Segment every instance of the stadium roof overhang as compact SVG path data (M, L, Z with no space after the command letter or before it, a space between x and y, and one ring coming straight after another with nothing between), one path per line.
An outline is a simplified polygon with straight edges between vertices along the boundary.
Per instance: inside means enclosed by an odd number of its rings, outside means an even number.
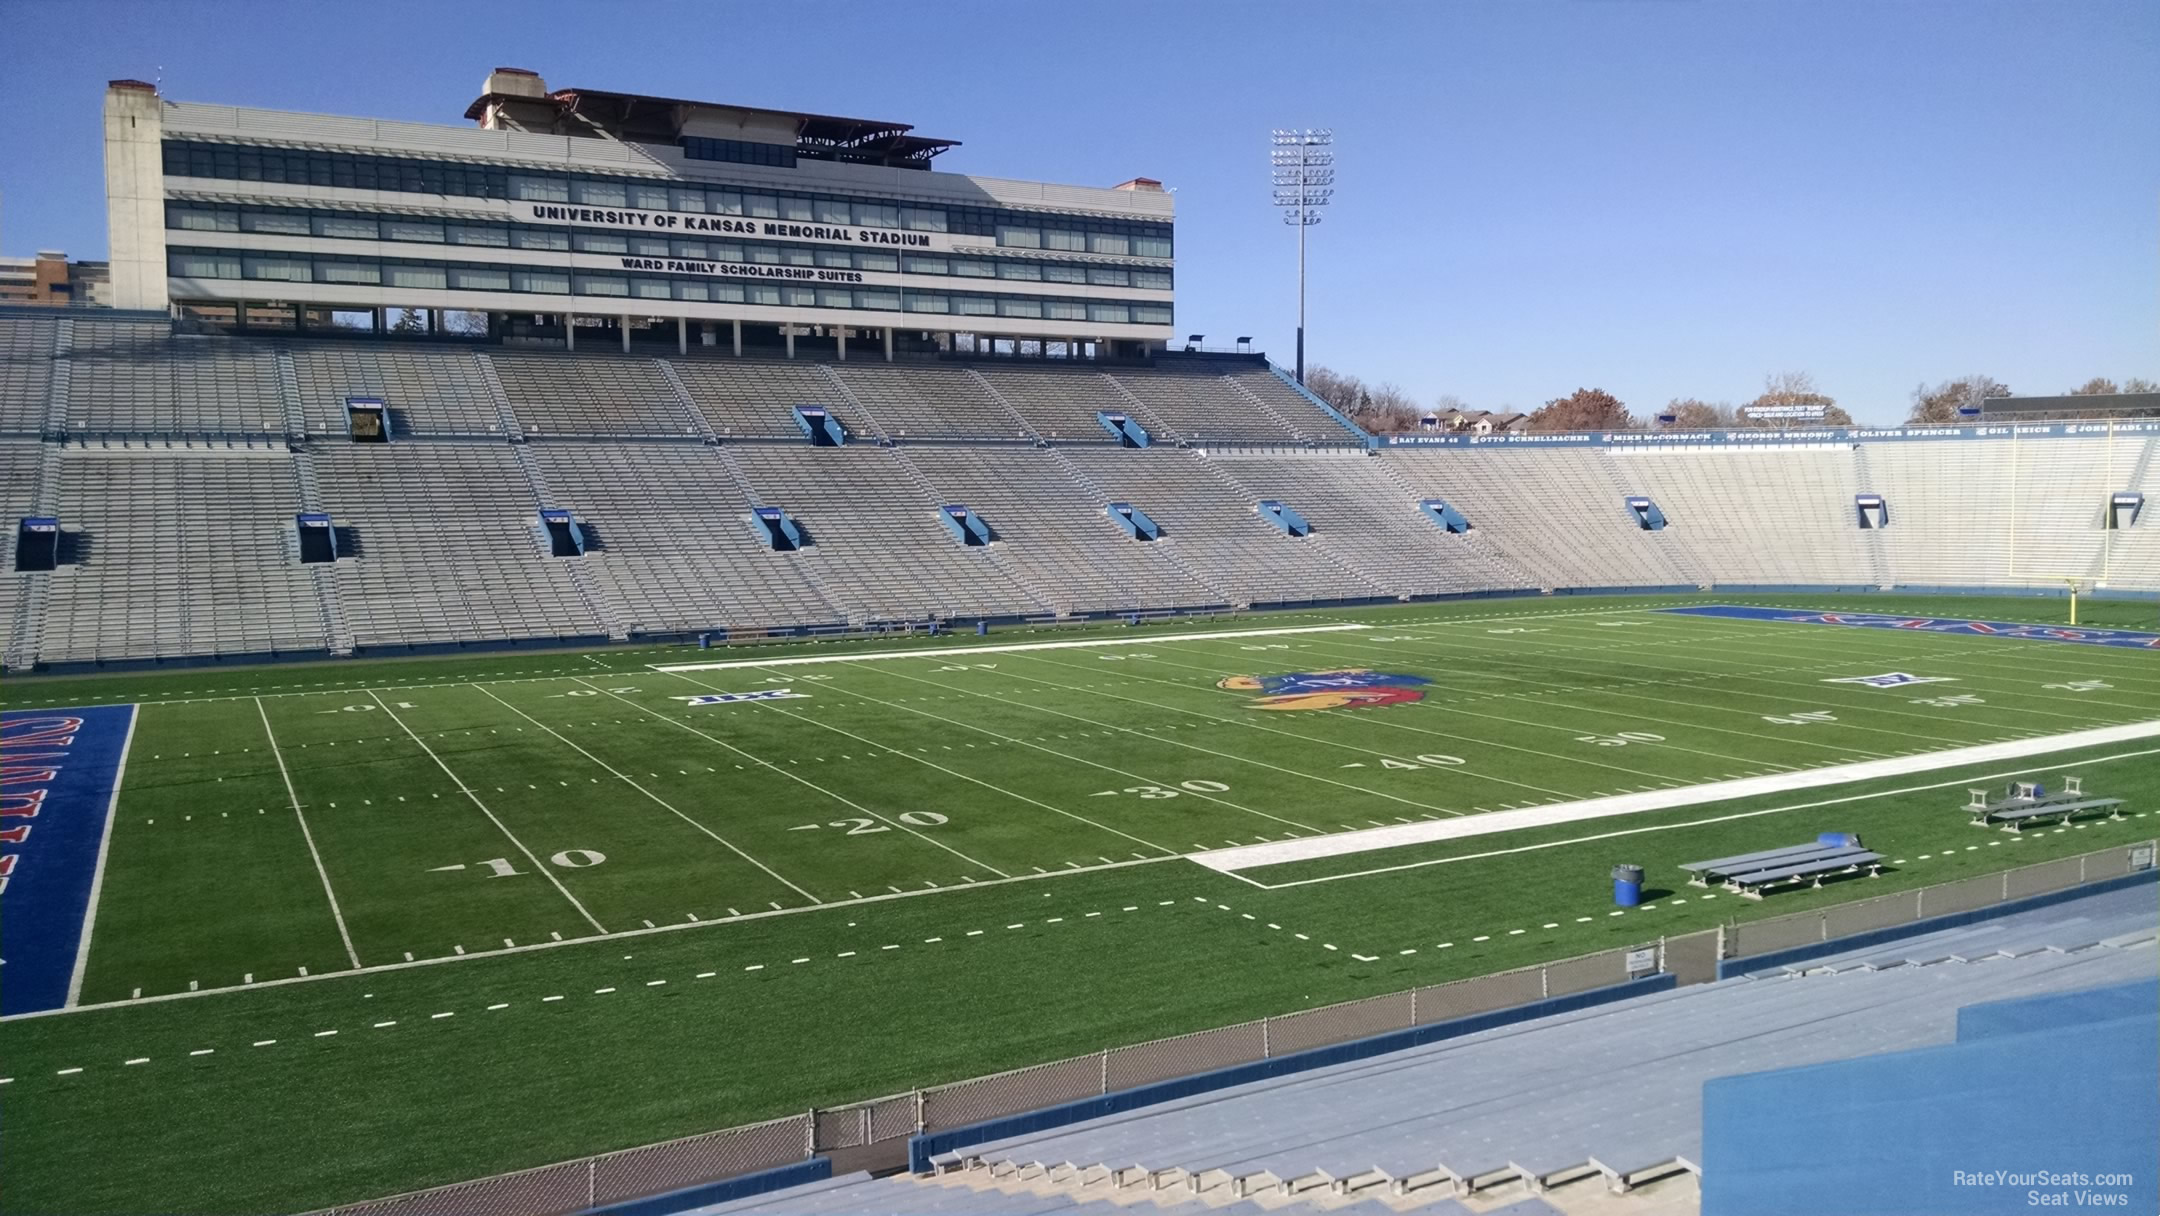
M555 134L576 134L583 128L633 142L674 144L693 115L702 113L745 120L768 129L781 125L793 128L797 157L904 168L927 168L931 159L960 142L913 135L913 125L898 122L804 113L671 98L572 88L553 91L542 98L506 93L486 93L474 101L464 114L467 119L484 122L491 108L504 104L553 110Z

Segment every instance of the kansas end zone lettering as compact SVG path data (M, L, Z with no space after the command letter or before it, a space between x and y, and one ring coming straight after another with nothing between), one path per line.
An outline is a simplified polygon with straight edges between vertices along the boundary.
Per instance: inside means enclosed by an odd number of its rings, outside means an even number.
M543 222L664 232L708 233L837 244L915 248L952 247L942 234L895 231L871 228L805 224L727 216L614 208L595 208L543 203L526 203L526 219Z
M622 269L656 271L684 274L860 284L865 282L865 276L857 271L666 258L624 257L620 259Z
M1891 629L2113 647L2160 650L2160 633L2113 629L2089 628L1952 618L1938 618L1852 612L1795 613L1791 610L1766 607L1720 605L1658 609L1660 613L1854 628Z
M134 716L133 705L0 714L0 960L6 968L0 986L0 1015L56 1008L67 1003L86 926L113 797Z

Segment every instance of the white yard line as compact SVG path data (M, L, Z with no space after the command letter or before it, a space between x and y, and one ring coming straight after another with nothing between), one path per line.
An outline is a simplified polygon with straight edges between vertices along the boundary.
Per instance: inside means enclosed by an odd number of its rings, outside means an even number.
M437 765L465 795L532 864L535 871L542 874L597 932L604 934L609 932L562 883L553 873L485 804L479 797L382 699L372 688L367 694Z
M261 698L254 697L255 703L303 837L316 869L351 965L355 970L362 967L322 858L312 836L281 750L276 740Z
M1011 877L1006 871L970 856L907 825L864 806L724 740L608 690L601 689L580 676L579 682L660 721L699 736L767 769L876 820L1000 877Z
M1630 814L1897 776L1971 764L1985 764L2072 749L2160 737L2160 720L2103 728L1663 790L1590 799L1440 821L1429 821L1186 855L1189 861L1225 873L1257 867Z
M787 887L815 903L823 902L815 895L796 884L648 789L623 772L530 715L477 684L471 686L589 759L646 797Z
M79 1002L109 851L111 836L117 816L117 805L133 736L142 711L140 705L133 707L115 771L95 862L76 954L64 1003L68 1007L76 1006Z
M1185 641L1230 640L1253 637L1370 630L1373 625L1347 624L1286 627L1224 632L1168 634L958 647L928 647L918 650L799 656L765 659L733 660L683 664L647 664L653 670L671 674L680 672L858 662L894 659L948 658L954 656L996 654L1065 649L1158 644Z

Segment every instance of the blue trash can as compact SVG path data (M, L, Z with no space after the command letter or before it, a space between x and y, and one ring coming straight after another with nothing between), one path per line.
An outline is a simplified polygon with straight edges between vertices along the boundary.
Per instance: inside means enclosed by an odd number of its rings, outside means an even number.
M700 649L710 649L710 635L705 633L698 634L698 645Z
M1613 897L1616 905L1624 908L1635 907L1640 904L1644 868L1638 865L1623 864L1612 867L1611 875L1613 882Z
M1834 848L1860 847L1860 839L1857 833L1820 833L1818 837L1818 844Z
M986 620L978 620L976 632L978 636L987 636L989 630L988 625Z

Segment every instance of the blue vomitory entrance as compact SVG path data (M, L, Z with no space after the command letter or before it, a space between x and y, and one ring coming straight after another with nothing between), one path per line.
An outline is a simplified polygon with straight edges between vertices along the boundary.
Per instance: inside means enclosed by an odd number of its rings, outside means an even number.
M113 806L135 720L134 705L0 713L0 968L0 1015L59 1008L67 1003L88 932Z

